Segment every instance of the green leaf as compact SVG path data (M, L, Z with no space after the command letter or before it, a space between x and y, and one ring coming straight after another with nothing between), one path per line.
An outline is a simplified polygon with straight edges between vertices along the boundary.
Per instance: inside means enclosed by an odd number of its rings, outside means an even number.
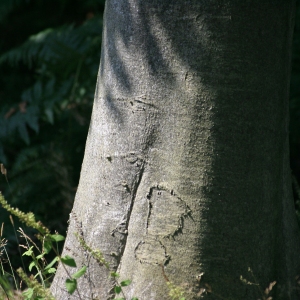
M29 288L24 292L21 294L24 296L24 300L30 300L32 298L34 291L32 288Z
M50 262L52 263L50 263L46 266L44 270L45 270L45 271L49 269L58 261L58 257L56 257Z
M65 237L61 235L57 234L52 234L54 235L50 235L51 240L57 242L59 242L65 240Z
M41 254L36 257L37 261L38 260L44 257L44 253Z
M28 268L30 272L34 266L35 268L36 266L36 265L35 261L32 261L29 266Z
M62 263L68 266L72 267L76 267L76 265L75 260L71 257L67 255L65 257L61 257L61 259Z
M78 279L79 278L85 274L87 267L85 266L84 265L81 269L74 274L73 273L72 278Z
M27 256L32 256L33 255L33 251L32 250L33 246L32 246L28 249L30 250L25 251L22 255L22 256L26 255Z
M54 274L56 272L56 268L50 268L46 270L42 273L45 274Z
M132 300L138 300L138 298L137 297L133 297L133 298L130 299Z
M48 240L44 242L43 248L44 254L47 254L51 251L52 247L52 242Z
M119 294L121 291L122 290L120 286L115 286L114 288L114 292L117 294Z
M45 114L50 124L53 124L54 123L54 119L53 110L50 108L46 108L45 110Z
M118 278L120 275L119 274L115 272L111 272L110 275L111 277Z
M124 287L125 286L126 286L130 285L131 281L132 280L125 280L121 282L120 285Z
M74 279L66 279L65 285L66 285L67 290L69 294L73 294L77 287L77 280L73 278Z

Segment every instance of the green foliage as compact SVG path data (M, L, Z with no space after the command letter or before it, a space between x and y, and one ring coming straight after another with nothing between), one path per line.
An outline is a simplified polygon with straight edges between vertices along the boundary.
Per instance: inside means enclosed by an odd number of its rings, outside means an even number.
M65 286L66 284L66 288L69 294L73 294L77 288L77 279L78 279L83 276L86 272L87 268L88 267L84 266L82 268L72 275L70 276L73 278L70 278L66 279ZM62 257L61 260L64 264L65 264L72 267L76 267L76 265L75 260L74 263L75 265L71 265L65 262L65 259L64 261ZM69 257L68 260L73 260L73 259Z
M180 287L175 285L171 282L167 282L167 285L169 289L169 295L172 300L185 300L184 293L183 289Z
M69 294L73 294L74 292L77 288L77 280L72 278L73 279L68 279L70 278L66 279L66 284L65 282L66 288Z
M102 13L105 0L91 0L87 1L73 0L2 0L0 4L0 28L3 38L0 42L0 73L5 75L0 77L0 163L4 164L8 171L6 175L10 183L9 187L4 176L0 182L0 189L5 196L9 196L12 204L24 211L30 211L52 230L66 231L68 215L72 206L78 182L92 106L100 55L102 28ZM7 229L5 233L11 242L15 240L13 230ZM8 214L0 208L0 215L3 221L8 221ZM16 245L9 244L8 251L16 250Z
M11 286L8 278L10 278L5 274L6 275L1 274L0 277L0 285L4 293L7 298L7 299L11 299L13 295L11 288ZM0 292L0 296L1 298L1 294Z
M13 215L15 215L21 222L26 224L28 226L33 228L37 230L42 234L49 234L49 230L40 222L36 222L34 214L30 212L31 213L25 213L21 212L18 208L12 208L7 202L4 198L0 192L0 203L5 210Z
M76 265L75 260L71 257L67 255L66 256L61 258L62 263L63 263L68 266L72 267L76 267Z
M28 277L26 273L20 268L17 271L21 279L25 282L28 287L28 289L22 293L23 297L24 300L34 300L38 299L51 300L55 300L55 299L51 294L49 290L50 289L47 289L32 276Z
M99 62L99 52L101 41L101 18L94 18L86 21L81 27L69 26L57 29L48 29L35 35L30 37L24 44L0 56L0 64L8 63L12 66L22 63L30 68L34 68L36 72L36 79L31 86L20 93L20 102L14 105L3 105L0 115L1 116L0 137L4 138L11 135L17 131L20 137L26 144L30 144L30 129L39 134L40 127L46 123L53 125L56 119L64 118L64 114L75 113L75 108L78 115L74 116L79 125L83 125L85 121L84 117L80 115L79 110L81 105L91 105L93 97L97 66ZM90 80L83 76L88 73L93 81ZM2 154L1 160L4 162L8 159ZM1 153L5 153L3 143Z

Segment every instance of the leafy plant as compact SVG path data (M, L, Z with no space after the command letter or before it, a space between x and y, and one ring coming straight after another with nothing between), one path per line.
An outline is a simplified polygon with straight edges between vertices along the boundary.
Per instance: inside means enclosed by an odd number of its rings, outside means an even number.
M28 267L28 271L32 273L29 277L22 268L18 268L17 272L22 281L26 283L27 288L22 294L24 300L36 300L40 299L49 300L55 300L49 289L51 279L56 270L56 266L59 261L62 264L68 277L65 282L66 289L70 295L77 291L79 299L82 299L80 292L77 287L77 280L81 278L87 271L87 266L83 266L72 275L66 267L77 268L77 265L74 259L68 255L61 257L54 246L54 243L60 242L64 240L64 236L57 234L51 234L49 229L43 225L40 221L37 222L33 213L25 213L16 208L11 207L0 193L0 205L6 210L18 218L23 223L30 227L34 228L38 233L38 239L43 247L39 247L20 227L19 232L26 242L25 245L19 245L26 250L22 255L30 257L31 261ZM109 269L109 264L104 258L100 250L91 248L78 233L76 233L79 243L84 250L90 253L93 258L99 263L99 267L103 266ZM131 284L131 280L124 280L119 283L118 280L119 274L111 270L110 275L114 281L114 291L116 295L123 294L124 297L114 299L117 300L126 300L123 292L123 288ZM0 285L7 296L12 293L7 286L3 272L2 277L0 277ZM47 263L46 256L53 250L56 256L50 263ZM6 240L1 240L0 248L6 249ZM17 289L17 283L11 266L12 273L15 283ZM138 300L135 296L130 300ZM3 227L2 225L1 236L2 236ZM6 251L7 258L9 259Z
M65 231L69 212L72 206L78 182L93 100L100 55L102 28L102 15L104 0L73 1L69 0L54 0L50 1L42 0L5 0L0 2L0 30L5 38L0 41L0 72L5 75L0 78L0 163L4 164L11 171L6 175L10 181L10 189L4 180L0 182L0 189L5 196L9 196L12 204L24 211L32 211L37 218L42 220L52 230ZM5 234L10 241L16 240L12 229L7 228ZM3 221L8 222L10 217L2 209L1 213ZM7 249L13 253L17 247L11 242ZM12 265L19 265L13 258ZM51 7L57 7L54 12ZM12 32L6 32L8 27ZM32 234L29 228L28 235Z

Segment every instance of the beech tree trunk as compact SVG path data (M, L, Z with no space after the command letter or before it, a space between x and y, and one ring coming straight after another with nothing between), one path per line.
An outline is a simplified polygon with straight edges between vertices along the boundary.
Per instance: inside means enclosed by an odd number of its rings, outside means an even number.
M129 279L133 282L123 289L126 299L153 300L169 299L167 280L183 290L186 299L219 299L254 300L262 297L261 293L271 282L276 281L275 299L299 299L297 277L300 272L300 238L292 197L288 139L288 98L294 5L294 0L257 0L251 1L221 0L108 0L105 8L102 53L92 116L79 185L71 217L63 255L74 256L78 267L88 266L88 273L77 281L82 299L114 299L113 281L107 269L98 265L80 245L73 233L78 232L92 248L101 250L111 269L120 273L120 280ZM52 285L52 291L57 299L79 299L76 292L70 297L65 290L64 283L67 276L60 265Z

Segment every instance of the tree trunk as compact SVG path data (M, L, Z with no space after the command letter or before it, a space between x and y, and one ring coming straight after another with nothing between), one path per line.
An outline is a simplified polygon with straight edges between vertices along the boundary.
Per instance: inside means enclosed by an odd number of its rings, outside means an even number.
M105 9L102 53L93 111L79 185L72 213L63 255L74 256L78 266L88 265L88 273L77 281L82 299L114 299L113 281L105 267L101 267L80 246L73 233L78 232L92 248L100 249L112 269L120 273L120 280L132 279L131 285L123 289L127 299L136 296L140 300L169 299L167 280L183 290L186 299L199 299L201 294L206 299L219 299L254 300L262 297L261 293L272 281L277 281L276 299L298 299L296 275L300 273L300 242L293 204L288 153L288 98L294 0L263 0L245 1L237 0L211 1L189 0L108 0ZM60 266L51 289L58 299L78 299L78 293L71 296L64 292L65 270Z

